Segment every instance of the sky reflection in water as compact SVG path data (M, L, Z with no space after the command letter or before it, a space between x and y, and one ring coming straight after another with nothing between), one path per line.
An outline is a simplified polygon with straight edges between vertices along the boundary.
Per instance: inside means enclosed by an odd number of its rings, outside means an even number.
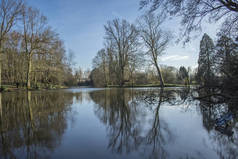
M225 105L209 107L205 104L201 102L193 100L190 96L191 90L187 89L167 89L163 90L157 89L95 89L81 88L56 91L13 92L0 94L0 158L77 158L88 159L101 158L105 159L110 158L136 159L161 158L236 158L238 155L238 128L236 114L232 122L233 135L228 135L215 130L215 120L219 115L231 109Z

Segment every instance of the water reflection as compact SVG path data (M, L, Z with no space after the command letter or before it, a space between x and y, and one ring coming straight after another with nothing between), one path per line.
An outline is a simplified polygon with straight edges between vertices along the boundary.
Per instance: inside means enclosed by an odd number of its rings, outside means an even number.
M23 156L20 158L46 158L60 143L62 135L67 126L66 121L67 118L66 113L72 103L72 95L58 92L51 93L43 92L32 92L28 92L10 93L4 94L0 94L0 98L2 98L0 106L1 110L0 122L0 136L1 134L0 143L0 156L4 158L18 158L19 156Z
M174 142L174 140L179 134L171 130L167 122L160 118L160 110L161 106L169 106L174 107L182 105L182 110L187 111L196 105L200 108L195 111L201 112L203 124L209 134L211 140L219 145L214 144L214 150L220 158L235 158L238 156L237 147L238 149L237 140L237 119L235 115L232 126L233 133L229 137L224 132L223 134L215 129L215 122L218 117L226 112L228 112L231 107L224 103L215 105L208 102L200 101L195 101L192 97L192 92L190 88L186 88L184 89L154 89L138 90L136 91L132 89L113 89L101 91L95 91L90 93L91 98L97 105L95 113L99 118L107 127L109 139L108 147L111 151L119 153L129 153L135 151L141 152L149 158L170 158L171 153L169 148L166 145ZM190 156L187 154L181 158L193 158L194 154Z
M132 89L109 89L111 90L97 91L91 92L90 95L92 99L98 106L95 112L96 114L105 125L107 125L109 140L108 148L118 153L122 153L124 152L129 153L132 151L137 151L139 150L152 158L166 158L167 154L164 148L167 142L172 142L174 135L172 131L168 128L168 124L164 120L160 120L159 112L160 108L163 103L177 103L176 92L173 90L168 90L164 91L163 89L145 90L136 91Z
M109 137L109 147L114 151L120 153L125 150L129 153L131 151L137 149L137 145L141 142L138 135L140 126L141 123L137 121L137 116L140 112L136 109L136 105L132 104L130 108L128 104L131 97L133 97L133 92L127 91L123 89L118 89L118 91L108 90L91 92L90 95L94 102L98 104L98 106L95 113L100 119L103 123L109 126L108 130L110 134Z
M210 97L205 100L194 100L194 94L200 97L203 96L203 92L196 92L192 89L188 88L182 89L120 89L82 90L65 90L60 91L24 92L0 93L0 158L63 158L62 153L80 158L100 158L97 154L101 154L101 158L143 158L147 159L172 158L236 158L238 155L238 129L237 102L233 100L228 102ZM232 111L232 119L229 125L223 130L216 128L216 120ZM74 122L75 127L69 128L70 121ZM85 147L86 151L81 151L78 147ZM95 145L99 145L100 149L96 150ZM95 139L91 140L92 135ZM89 143L82 141L90 141ZM90 153L97 151L97 153Z
M215 142L218 144L216 146L215 144L213 148L215 152L216 151L220 158L237 158L238 154L238 115L237 117L238 112L237 103L238 105L238 100L236 99L229 99L229 100L221 96L209 96L209 94L216 94L213 92L217 92L217 90L209 89L198 90L198 94L200 98L199 102L200 110L202 114L203 124L206 129L209 133L210 138ZM231 115L230 119L230 123L222 127L220 127L216 126L217 122L217 119L221 119L228 115L229 114Z

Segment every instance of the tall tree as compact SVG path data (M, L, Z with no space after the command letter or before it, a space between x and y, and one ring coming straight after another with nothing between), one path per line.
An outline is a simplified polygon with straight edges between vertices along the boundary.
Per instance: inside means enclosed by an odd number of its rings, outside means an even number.
M123 87L124 81L124 77L125 69L128 63L129 57L136 53L137 49L138 41L138 32L136 28L133 24L131 24L125 20L114 19L113 21L109 21L104 27L106 32L106 40L110 41L112 45L113 52L115 53L116 59L118 66L118 71L119 85Z
M218 34L218 40L216 46L216 56L215 61L217 74L219 74L222 81L223 86L230 89L236 89L237 91L238 83L237 79L238 77L238 46L237 42L230 37L221 33L222 34Z
M23 14L23 33L24 41L23 39L24 50L27 56L28 65L27 76L27 89L31 88L32 70L33 69L32 65L33 59L33 55L41 52L42 54L42 50L46 48L45 47L44 44L49 43L51 37L49 28L47 25L47 21L45 16L41 15L41 13L36 9L25 7L22 16Z
M217 54L216 63L217 65L220 73L224 74L229 77L231 77L231 75L229 74L231 71L231 61L232 55L236 54L237 50L237 44L232 40L234 39L230 38L223 34L224 35L219 35L219 38L216 45L216 56Z
M13 26L16 22L16 21L22 10L23 6L23 1L21 0L1 0L0 3L0 87L2 87L2 80L1 82L2 76L1 78L2 70L2 55L4 52L4 43L6 39L6 37L9 32Z
M198 69L197 78L199 83L204 85L209 86L211 85L215 75L214 72L214 53L215 53L213 40L206 34L204 34L200 43L200 49L198 63Z
M158 59L164 52L170 41L171 37L169 33L164 31L160 28L162 21L159 17L154 16L152 13L148 13L148 14L143 16L143 21L139 22L140 24L140 26L141 36L147 50L146 53L150 58L157 71L161 86L163 87L164 86L164 82L162 74L159 66Z

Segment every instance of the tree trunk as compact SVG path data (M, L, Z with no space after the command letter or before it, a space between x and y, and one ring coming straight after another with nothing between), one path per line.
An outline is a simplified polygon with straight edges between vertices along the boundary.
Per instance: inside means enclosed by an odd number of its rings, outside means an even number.
M4 142L3 129L3 119L2 114L3 116L2 109L2 94L0 91L0 131L1 139L1 143L4 149L4 144L5 146Z
M27 89L30 89L31 87L31 83L30 82L31 78L32 64L32 56L33 55L29 54L28 65L27 79Z
M0 49L0 92L2 88L2 51Z
M1 124L2 120L2 93L0 93L0 125L2 125L2 122Z
M124 68L121 69L120 82L120 86L121 88L124 84Z
M0 42L0 92L2 88L2 67L3 55L2 42Z
M164 82L161 71L157 63L156 62L156 67L159 77L161 87L164 87Z
M104 62L103 64L104 78L105 85L107 88L108 84L108 81L106 71L106 67Z

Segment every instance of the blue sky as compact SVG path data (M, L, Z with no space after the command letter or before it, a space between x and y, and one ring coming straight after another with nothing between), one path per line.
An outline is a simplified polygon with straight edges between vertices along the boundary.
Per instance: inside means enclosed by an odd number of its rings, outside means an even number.
M61 39L65 42L66 50L71 49L75 54L75 59L76 67L80 66L84 69L91 68L92 59L96 55L97 51L103 48L104 26L107 22L109 20L116 18L122 18L127 20L130 22L135 22L138 17L143 14L143 11L139 10L139 0L28 0L28 4L38 9L48 18L48 22L57 33L59 33ZM180 44L171 43L164 56L160 58L160 63L177 67L182 65L195 67L197 62L199 50L199 42L202 36L200 36L184 47ZM179 25L178 20L175 19L163 25L163 29L168 29L175 34L178 33ZM216 27L207 24L204 28L203 32L206 32L213 37L215 37Z

